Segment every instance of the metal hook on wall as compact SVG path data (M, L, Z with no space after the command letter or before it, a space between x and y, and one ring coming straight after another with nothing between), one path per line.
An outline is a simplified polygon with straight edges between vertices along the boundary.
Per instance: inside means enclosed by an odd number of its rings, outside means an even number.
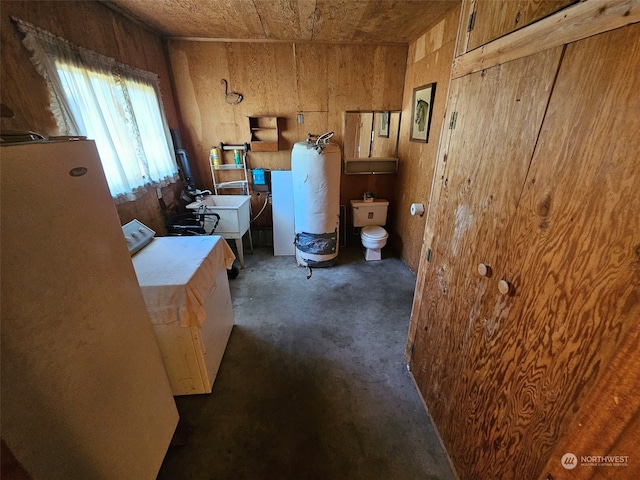
M222 79L221 84L225 85L225 102L231 105L234 105L240 103L243 99L243 95L236 92L228 92L228 84L226 79Z

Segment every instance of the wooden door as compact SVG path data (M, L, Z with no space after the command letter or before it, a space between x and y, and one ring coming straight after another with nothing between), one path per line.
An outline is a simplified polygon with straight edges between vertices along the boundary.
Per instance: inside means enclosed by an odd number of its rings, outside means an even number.
M527 439L515 460L522 472L546 473L542 469L548 459L559 479L561 456L569 451L577 456L604 455L630 456L631 467L576 467L570 478L636 478L640 468L638 430L631 444L628 428L640 410L640 397L631 387L640 385L640 354L637 343L640 314L640 92L640 23L586 39L567 47L507 247L509 263L501 273L513 282L514 296L509 300L510 312L503 336L519 339L519 348L499 347L487 349L487 356L503 358L503 367L495 369L492 378L501 380L512 393L501 414L488 415L482 423L494 422L512 425L508 434L505 429L502 442L513 436ZM567 435L561 451L553 451L558 440ZM626 356L611 363L618 352L624 351Z
M576 2L576 0L470 0L465 4L465 9L468 13L464 16L461 27L467 30L459 36L458 55L465 53L509 33L526 26L565 7Z
M561 47L455 80L452 84L449 117L455 117L455 127L450 130L449 147L444 159L446 165L439 191L434 197L427 229L433 229L432 258L420 272L425 288L421 304L415 308L418 316L412 340L413 356L410 361L411 368L431 413L456 464L467 461L456 454L472 441L464 433L463 417L458 415L457 405L451 401L460 389L460 378L469 360L467 352L475 314L487 290L487 282L477 275L477 263L481 261L491 264L494 256L503 249L503 235L515 211L525 180L560 59Z
M592 450L571 452L577 455L600 455L612 447L634 445L627 432L640 410L638 397L631 386L638 385L637 321L640 316L640 134L640 78L635 73L640 62L640 24L598 35L567 46L554 83L555 69L534 55L452 82L459 122L464 119L464 130L450 134L442 187L427 228L433 229L432 262L426 264L422 305L418 309L411 368L440 433L461 478L535 478L549 471L559 473L560 456L572 446ZM480 261L492 266L492 277L481 277L475 269ZM575 478L600 478L593 467L582 467ZM480 80L500 72L496 91L488 88ZM616 469L616 478L631 478L638 468ZM510 283L509 294L500 293L497 282L504 279ZM619 348L628 353L627 363L614 355ZM616 382L621 367L626 369L626 381ZM501 104L494 110L483 108L481 102L492 103ZM603 395L599 388L613 388L611 395ZM554 86L549 101L543 94ZM591 434L590 440L583 440L584 431ZM544 55L560 55L557 49ZM633 456L634 452L610 452ZM492 116L500 110L505 118ZM528 116L518 108L523 104Z

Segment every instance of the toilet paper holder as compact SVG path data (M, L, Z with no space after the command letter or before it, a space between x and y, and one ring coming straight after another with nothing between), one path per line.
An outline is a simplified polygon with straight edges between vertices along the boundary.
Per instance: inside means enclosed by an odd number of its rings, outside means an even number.
M423 216L424 212L424 204L420 203L412 203L410 208L410 212L412 216Z

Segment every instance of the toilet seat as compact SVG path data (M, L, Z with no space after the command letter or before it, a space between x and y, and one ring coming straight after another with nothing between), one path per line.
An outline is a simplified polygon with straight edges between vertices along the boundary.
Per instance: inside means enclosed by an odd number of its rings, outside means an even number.
M379 226L366 226L361 229L361 236L371 240L378 241L383 240L388 238L388 232L383 228Z

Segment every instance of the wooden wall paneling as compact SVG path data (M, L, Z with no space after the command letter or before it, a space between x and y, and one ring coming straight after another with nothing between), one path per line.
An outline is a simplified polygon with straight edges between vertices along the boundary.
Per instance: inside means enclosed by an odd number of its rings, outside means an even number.
M404 63L407 50L407 46L341 45L328 45L327 47L331 53L327 64L328 72L328 88L329 122L330 130L335 132L334 141L342 146L342 129L344 121L344 112L348 110L363 111L385 108L399 111L402 99L402 84L405 70ZM345 175L341 176L341 203L349 206L350 199L361 199L365 192L373 192L377 197L394 201L394 175ZM382 75L375 67L382 68L382 59L389 59L399 57L402 66ZM380 94L377 90L381 89L392 93ZM347 217L351 222L351 213L348 208ZM376 76L384 78L384 85ZM378 53L381 48L386 53ZM383 105L376 102L385 102Z
M203 148L201 141L202 137L200 117L201 117L199 105L196 99L194 83L190 79L190 69L188 55L182 48L176 46L175 42L167 41L166 46L167 55L171 66L172 83L174 84L174 97L177 104L180 117L180 133L184 148L189 152L192 173L197 186L199 186L203 176L203 172L200 162L195 161L198 155L198 151Z
M234 144L248 142L250 138L247 119L247 134L242 135L242 123L243 112L253 109L260 99L255 93L261 89L261 84L251 86L251 90L247 89L248 84L243 74L245 69L240 68L243 63L253 66L253 60L244 49L245 45L234 43L227 43L222 45L224 58L220 58L217 54L217 49L204 51L195 50L192 64L193 68L206 69L207 73L198 78L201 90L197 94L203 117L201 121L203 125L209 125L208 129L202 131L203 138L210 139L205 145L204 155L208 154L207 144L216 145L220 142ZM229 91L237 92L243 95L243 102L233 106L225 101L222 79L227 80ZM232 162L231 154L225 154L225 158L220 161Z
M211 78L209 86L223 101L218 112L209 112L217 114L217 118L212 121L217 136L215 143L242 144L250 142L251 138L249 127L248 116L265 114L265 95L269 81L273 76L274 63L273 50L265 45L265 48L258 48L262 45L238 43L227 43L225 50L227 57L228 78L224 78L228 81L230 91L238 92L244 96L241 103L232 105L224 101L224 90L221 84L221 79ZM222 159L223 163L234 163L233 152L225 152ZM222 120L224 127L220 128L215 124Z
M268 44L250 43L229 44L233 55L229 58L230 74L248 94L244 96L248 104L237 104L256 113L253 115L281 115L296 111L298 101L296 76L292 75L296 67L293 44L284 43L274 43Z
M340 124L335 124L330 120L329 107L329 61L333 58L331 46L325 45L320 46L308 43L294 44L294 52L296 68L296 82L298 90L298 101L297 112L304 114L304 124L297 124L296 135L292 143L305 141L308 133L318 135L330 131L334 131L334 136L331 141L342 146Z
M197 186L202 189L211 188L212 180L209 165L209 149L225 138L232 136L236 126L225 113L232 108L224 103L223 86L219 84L222 78L229 80L226 49L226 44L211 43L203 44L188 42L169 41L167 45L171 64L177 102L180 106L182 140L190 156L191 166Z
M578 480L590 480L603 479L610 475L621 480L635 480L640 469L640 461L637 457L638 447L638 433L640 429L640 407L637 396L640 389L640 378L637 359L640 358L640 323L632 321L631 330L623 340L606 370L592 389L590 394L572 420L571 425L559 442L555 444L553 452L549 455L547 465L540 472L539 480L545 480L550 477L560 479L566 475L567 471L562 464L563 456L567 453L573 453L577 458L577 466L571 473L571 478ZM582 466L582 456L615 455L628 457L620 462L627 465L608 467ZM607 412L606 421L592 421L595 412Z
M277 49L276 54L277 76L274 80L277 86L275 91L279 98L279 101L275 102L276 110L281 118L281 131L280 154L278 158L278 168L290 161L290 153L293 145L300 140L296 134L297 128L297 108L300 102L300 97L298 79L297 73L291 74L297 70L297 61L295 57L295 45L290 44L285 48Z
M446 121L456 109L458 94L457 83L447 82L447 88L438 90L437 95L447 100L443 104L444 113L440 131L440 135L433 168L423 166L424 157L419 154L420 172L433 172L431 177L425 175L424 183L413 187L413 197L404 196L407 189L407 183L402 181L403 201L400 206L400 214L406 214L406 205L413 203L416 193L424 190L425 210L424 223L417 222L422 228L422 244L420 249L403 248L403 258L408 265L417 265L417 283L415 291L407 342L406 358L409 362L422 304L425 281L429 264L430 253L434 237L432 215L435 215L444 183L449 144L453 130L448 128L449 123ZM442 21L445 24L441 42L430 42L434 46L429 50L423 47L418 51L417 45L412 44L408 59L413 58L416 65L409 68L406 81L414 85L419 84L418 71L422 75L435 69L428 63L421 62L425 55L434 53L444 47L448 48L437 55L447 59L452 57L455 51L456 33L459 27L460 10L456 9L448 14ZM405 141L409 134L409 122L404 122L402 126L400 146L407 145L413 148L421 144ZM409 89L405 86L405 105L411 105L411 97L409 97ZM420 251L420 255L414 263L407 263L413 253ZM414 235L404 235L405 237L415 240ZM421 176L410 176L410 181Z
M187 137L192 138L194 162L198 180L209 188L211 182L208 163L208 149L219 142L248 141L249 132L245 117L252 115L279 116L283 122L281 150L273 153L249 152L249 166L253 168L290 169L290 155L293 144L306 139L307 133L320 134L330 131L335 132L332 141L342 146L342 132L344 112L355 108L363 110L400 110L407 46L270 43L215 43L170 40L168 45L176 87L176 95L180 104ZM388 198L393 192L393 183L387 179L348 179L342 176L342 203L352 198L360 198L364 192L375 188L378 196ZM221 78L228 78L231 88L243 94L245 98L239 105L225 105L219 83ZM381 68L385 61L398 66L375 76L374 68ZM304 124L297 124L297 113L304 114Z
M233 109L237 137L243 142L250 140L247 116L278 116L281 135L278 152L250 152L249 157L250 168L281 169L290 162L290 151L296 140L291 134L298 100L296 76L291 73L295 71L294 49L292 44L235 43L230 45L234 53L233 57L229 59L230 75L236 78L244 91L245 99Z
M170 67L169 59L166 48L166 44L163 39L158 49L152 48L147 44L145 50L148 65L147 70L152 71L158 74L162 105L168 125L170 129L179 129L180 125L178 111L174 96L174 91L172 75Z
M0 35L2 47L0 51L2 66L0 70L0 79L2 102L13 110L14 114L13 118L1 118L2 129L13 130L28 130L38 132L46 136L60 134L50 109L49 94L45 81L36 71L29 59L29 52L22 45L22 36L10 19L10 14L27 19L27 15L19 8L22 4L11 4L3 1L2 8ZM38 21L30 16L28 21Z
M569 432L607 432L601 443L596 439L568 438L565 444L577 447L614 446L640 408L640 397L620 395L616 409L615 392L623 383L604 395L597 386L610 384L621 372L614 369L625 368L628 382L638 384L640 361L637 350L629 347L626 367L612 360L636 328L640 317L640 173L637 168L640 148L640 96L640 78L636 73L640 58L640 24L582 40L567 47L507 247L509 263L496 274L511 280L515 294L504 306L511 311L506 322L500 326L504 338L518 339L494 344L487 349L487 355L503 359L493 367L491 377L471 380L474 384L500 379L509 393L501 416L485 416L487 425L511 425L500 433L493 427L488 433L494 441L504 443L515 437L521 439L511 472L519 478L529 472L541 475L547 461L560 461L562 455L555 449L555 458L550 458L556 442ZM583 405L592 405L592 394L606 402L590 412L584 429L572 423L585 421L586 411L575 417ZM616 478L636 478L640 460L631 458L637 468L615 470ZM617 453L598 450L568 450L579 456ZM602 468L594 477L613 475L611 468ZM499 398L499 392L489 393L488 397ZM594 469L589 467L576 467L578 471ZM487 303L485 314L494 307ZM584 472L580 478L592 478Z
M227 119L229 127L226 138L220 138L221 142L233 144L249 142L251 138L248 126L248 115L274 115L272 110L267 111L269 89L274 85L272 81L275 69L275 60L272 44L249 43L226 43L226 49L230 88L234 91L240 92L244 98L242 102L236 105L223 104L224 114L220 117ZM216 84L221 82L217 79Z
M194 98L200 108L204 107L207 111L202 113L200 131L202 138L199 156L203 161L199 162L209 182L210 172L207 162L209 147L221 142L229 144L243 144L250 141L250 134L248 117L264 115L279 117L279 124L283 132L292 131L291 120L285 115L295 111L297 100L297 90L294 76L289 73L293 70L293 46L289 44L233 43L222 44L182 42L189 54L193 68L179 83L197 82L198 88ZM293 140L290 134L284 133L280 142L280 152L248 152L247 161L249 169L260 168L272 170L290 168L290 151ZM224 101L224 87L219 83L223 77L229 82L229 90L240 92L243 96L243 101L233 106ZM253 219L264 206L264 192L252 192L251 207ZM268 203L263 213L252 223L254 228L268 228L271 223L270 207ZM230 181L238 178L237 171L220 171L220 181ZM233 151L222 153L222 163L233 163ZM239 194L240 190L224 190L222 194ZM212 188L212 183L207 183L204 188Z
M420 320L424 314L421 309L433 308L433 297L428 295L426 287L427 277L432 274L432 261L435 221L442 192L444 185L449 146L453 130L444 125L441 132L436 162L434 167L429 199L425 211L425 225L423 233L419 267L417 273L417 278L405 353L405 357L410 368L411 362L415 349L415 337L419 328L424 328ZM452 113L456 110L458 95L459 83L453 81L449 89L449 96L447 102L445 118L451 118Z
M396 234L391 237L389 243L412 271L417 272L420 264L422 245L426 216L410 216L410 203L421 203L428 206L439 144L438 140L442 127L446 124L445 115L451 68L459 19L459 11L457 7L447 14L441 21L411 44L407 57L407 67L404 86L402 116L398 148L399 166L395 185L396 202L390 206L394 221L392 229ZM411 121L413 88L433 82L437 83L429 144L419 143L409 141Z
M468 34L467 48L464 52L474 49L504 35L528 25L573 3L577 0L497 0L473 0L475 17L473 29ZM468 15L465 22L469 23Z
M253 192L251 198L251 227L253 231L260 230L270 230L272 227L272 205L265 192ZM272 244L271 240L262 243Z
M292 45L288 44L256 44L171 41L169 47L176 85L176 92L183 112L185 129L192 145L195 168L201 188L211 188L212 181L208 164L209 148L220 143L242 144L250 141L248 115L280 116L285 127L292 121L285 115L295 111L297 98L295 81L290 73L293 69ZM289 162L287 151L293 140L287 132L291 128L285 128L281 144L281 151L272 153L249 152L248 161L251 168L277 169L286 167ZM244 97L241 103L233 105L226 103L224 97L224 86L219 83L224 77L229 83L229 90L240 92ZM232 162L231 153L227 153L223 161Z
M372 79L372 110L400 110L402 103L404 77L407 67L407 58L408 48L404 46L392 47L388 47L376 46L372 53L373 57L373 68L371 73Z
M426 56L437 51L450 42L456 42L457 38L457 32L459 28L460 14L460 7L453 9L436 24L432 28L427 31L414 42L410 46L411 51L408 57L408 64L417 63Z
M134 201L124 202L116 205L117 212L123 225L134 219L136 219L143 223L156 232L158 236L166 235L165 218L158 201L157 194L155 189L148 189L141 197Z
M303 113L304 117L304 124L297 124L296 133L296 142L305 142L308 133L317 134L325 133L330 130L328 115L328 112L310 112L308 111ZM285 169L290 169L290 165ZM332 142L334 142L332 137Z
M345 175L344 172L341 176L341 204L347 205L347 223L352 224L351 214L349 201L353 199L358 200L363 199L364 192L372 192L377 198L389 200L391 206L396 201L396 190L395 175L390 174L378 175ZM387 217L387 226L392 225L394 221L393 212L390 210Z
M328 72L328 102L330 111L359 110L373 110L372 104L374 83L374 48L368 46L335 44L327 46L332 51L327 64ZM358 64L358 68L353 67Z
M329 49L323 46L322 48L310 43L296 43L294 46L294 53L296 81L298 96L298 102L297 111L302 112L308 111L313 112L324 112L328 111L328 67L331 56Z
M91 49L105 55L117 58L122 55L121 44L114 34L112 21L114 14L102 5L91 5L87 1L85 5L75 6L69 4L56 7L56 13L49 24L56 30L60 28L63 38L73 43L84 46L88 41L92 44ZM140 58L140 45L132 45L130 55L130 59ZM61 21L64 14L72 14L74 20L70 22ZM93 32L90 36L86 32ZM129 21L125 22L130 25Z
M328 126L327 130L319 133L333 132L334 134L331 141L339 145L342 152L343 144L343 131L342 127L344 114L344 110L336 108L337 109L331 109L327 112Z
M411 369L446 446L462 478L472 478L477 469L488 468L497 451L485 448L485 424L478 418L495 410L494 404L485 412L476 404L483 399L480 385L468 383L476 369L484 373L487 360L476 350L496 335L495 326L489 325L477 315L483 301L494 294L491 286L495 279L480 277L477 272L478 263L485 262L495 267L504 247L504 235L515 212L533 153L561 56L561 47L512 62L455 81L457 120L449 141L444 178L437 209L429 219L434 238L432 245L433 257L427 268L423 297L428 296L428 306L422 305L418 314L411 363Z
M452 77L456 78L547 49L577 41L588 37L635 23L640 22L640 3L636 0L588 0L568 7L562 11L541 20L527 27L500 38L455 59L452 70Z
M32 476L27 472L23 466L15 457L13 453L5 443L3 438L0 442L0 458L1 464L0 471L3 479L8 480L32 480Z
M141 29L128 29L122 22L118 22L112 13L111 18L111 27L115 34L115 46L121 56L125 51L128 58L140 58L140 64L145 66L140 68L148 70L147 59L147 53L145 47L144 36L145 30ZM79 24L86 28L87 23L84 22L85 19L80 19ZM162 53L162 48L156 51ZM165 59L163 63L167 63ZM159 40L156 41L160 44Z

